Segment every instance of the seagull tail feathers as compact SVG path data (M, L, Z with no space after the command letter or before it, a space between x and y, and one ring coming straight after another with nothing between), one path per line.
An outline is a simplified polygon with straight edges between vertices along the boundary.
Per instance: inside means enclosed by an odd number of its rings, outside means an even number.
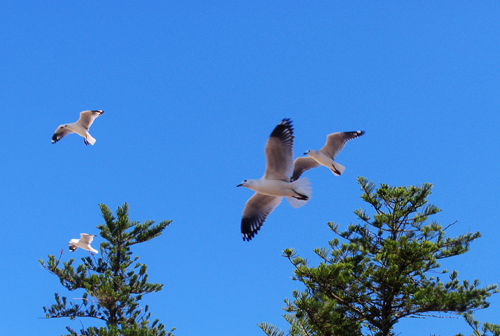
M301 207L307 203L310 199L312 194L312 189L310 181L305 177L304 177L292 182L292 188L295 192L295 193L299 195L298 197L293 197L291 196L286 198L292 207L297 208Z
M345 167L342 165L334 161L332 161L332 166L331 171L332 171L334 175L338 176L341 175L345 171Z
M89 143L92 145L94 145L96 141L96 139L91 136L91 135L87 133L86 138L85 138L88 142Z

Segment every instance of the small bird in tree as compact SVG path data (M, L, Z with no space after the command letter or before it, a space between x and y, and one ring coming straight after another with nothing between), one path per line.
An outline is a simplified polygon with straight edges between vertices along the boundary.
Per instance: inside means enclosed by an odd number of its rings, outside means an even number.
M304 172L308 170L322 165L328 168L337 176L341 175L344 171L345 167L334 161L334 159L344 147L347 141L358 137L366 133L364 131L359 131L333 133L328 135L326 143L320 150L308 150L303 154L309 157L301 157L296 159L294 163L294 169L291 181L297 180L302 174Z
M91 252L98 253L98 251L94 249L90 246L90 244L95 236L96 235L91 235L83 233L80 234L81 238L79 239L71 239L69 242L69 249L72 253L73 252L77 250L77 248L81 248L88 251L93 255L93 253Z
M258 179L251 179L245 180L236 187L244 186L256 192L247 202L243 212L241 227L242 236L243 240L250 241L260 228L268 215L279 205L283 197L286 197L290 204L295 208L305 205L310 198L311 194L310 182L306 177L294 182L290 182L290 178L293 168L293 131L291 120L287 118L282 120L275 128L268 139L265 147L266 159L266 167L264 176Z
M77 122L67 124L63 124L58 127L55 132L52 138L52 142L53 144L57 142L67 135L71 133L76 133L84 138L84 142L87 146L90 142L90 144L94 145L96 141L88 132L91 125L96 118L105 112L101 110L88 110L80 112L80 117Z

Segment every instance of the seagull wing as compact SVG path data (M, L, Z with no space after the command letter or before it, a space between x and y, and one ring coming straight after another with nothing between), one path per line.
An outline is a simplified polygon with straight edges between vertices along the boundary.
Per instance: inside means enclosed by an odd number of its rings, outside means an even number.
M256 193L247 201L243 212L241 226L241 231L243 240L250 241L262 226L266 218L280 203L283 197L270 196Z
M89 244L93 241L94 235L92 235L81 233L80 236L81 236L80 241L81 243L85 244Z
M56 130L52 138L52 143L55 143L62 139L65 136L69 134L74 132L74 131L63 125L60 125Z
M265 178L270 179L281 180L289 182L293 168L293 128L290 119L283 119L276 127L271 134L265 146L266 160L266 168L264 176Z
M321 150L324 154L334 159L339 152L343 149L347 141L358 137L364 134L364 131L354 131L350 132L341 132L333 133L328 135L326 143Z
M298 157L294 162L294 167L293 174L291 180L292 182L299 179L300 176L306 171L310 169L318 167L320 165L317 161L310 157Z
M88 110L80 112L80 117L78 121L76 122L79 124L83 127L88 131L94 120L99 116L105 112L101 110Z

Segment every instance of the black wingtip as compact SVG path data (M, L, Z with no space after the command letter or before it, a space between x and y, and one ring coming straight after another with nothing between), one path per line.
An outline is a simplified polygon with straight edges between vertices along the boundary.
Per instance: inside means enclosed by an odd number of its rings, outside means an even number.
M363 130L356 130L358 131L353 131L343 132L344 134L348 134L348 136L352 139L356 138L365 134L366 132Z
M249 218L243 217L241 223L241 230L243 241L250 241L258 232L259 231L262 224L258 225L255 221L255 218Z
M290 118L285 118L277 125L271 134L270 137L276 137L280 139L282 141L293 141L294 136L293 135L293 129L292 122Z
M363 130L358 130L356 131L346 132L349 133L354 137L358 137L364 135L366 132Z

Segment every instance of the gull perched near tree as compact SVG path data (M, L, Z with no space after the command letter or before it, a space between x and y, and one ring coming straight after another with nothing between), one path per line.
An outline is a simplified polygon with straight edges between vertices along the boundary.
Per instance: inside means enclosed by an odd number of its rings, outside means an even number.
M83 137L86 145L90 144L94 145L96 141L88 132L90 127L95 119L99 116L105 112L101 110L88 110L80 112L80 118L76 122L68 124L63 124L58 127L55 132L52 138L52 144L57 142L67 135L74 132Z
M279 205L283 197L286 197L289 203L295 208L305 205L310 198L312 191L309 180L306 177L290 183L293 167L293 129L290 119L283 119L276 127L271 134L265 146L266 162L266 167L264 176L258 179L252 179L244 180L238 187L242 186L250 189L256 192L247 202L242 215L241 230L243 240L250 241L260 228L268 215Z
M69 242L69 248L71 252L74 252L77 248L81 248L86 250L90 252L98 253L98 251L94 249L89 244L93 241L93 237L95 237L95 235L91 235L83 233L80 234L81 238L79 239L71 239Z
M319 150L308 150L303 154L309 157L301 157L296 159L294 163L294 169L291 181L295 181L301 176L303 172L321 165L325 166L331 170L335 176L340 176L346 168L333 160L344 147L347 141L358 137L366 133L364 131L357 131L349 132L340 132L329 134L325 145Z

